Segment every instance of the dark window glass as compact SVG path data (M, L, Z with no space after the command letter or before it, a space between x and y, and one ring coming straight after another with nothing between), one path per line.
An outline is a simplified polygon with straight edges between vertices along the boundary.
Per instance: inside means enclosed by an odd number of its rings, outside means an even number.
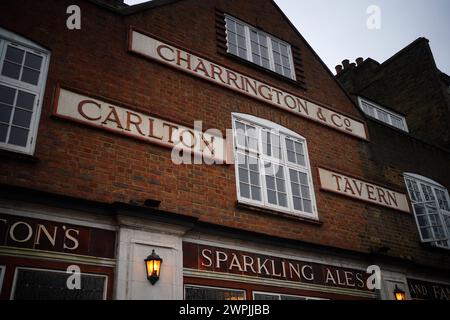
M18 94L16 106L22 108L32 111L33 110L35 95L27 92L21 91L20 90Z
M42 69L41 68L42 62L42 57L39 56L31 53L27 53L26 56L25 62L25 66L38 70Z
M27 146L28 134L28 130L16 127L11 127L11 129L8 143L14 145L25 147Z
M3 67L2 71L2 75L15 79L19 79L20 74L21 66L7 61L5 61Z
M6 140L8 130L8 126L3 124L0 124L0 142L5 142Z
M31 127L30 126L31 119L32 115L32 112L27 111L17 108L16 107L14 114L13 120L13 124L19 126L27 128Z
M0 122L7 123L9 124L11 115L12 107L8 105L3 105L5 104L0 103Z
M24 66L22 74L21 81L29 83L33 85L37 85L39 81L39 71L25 67Z
M81 290L71 290L67 288L67 280L70 275L60 271L55 272L40 270L27 270L19 269L16 281L16 285L14 295L14 300L101 300L104 298L105 282L105 277L92 275L81 275Z
M18 64L22 64L24 54L24 50L19 49L12 46L8 46L5 57L6 60L14 62Z
M16 90L12 88L6 86L0 85L0 102L3 103L11 105L13 105L14 101L15 93Z
M244 300L245 296L243 291L239 291L223 289L210 288L196 287L192 287L190 286L185 288L185 300L229 300L227 301L234 300Z

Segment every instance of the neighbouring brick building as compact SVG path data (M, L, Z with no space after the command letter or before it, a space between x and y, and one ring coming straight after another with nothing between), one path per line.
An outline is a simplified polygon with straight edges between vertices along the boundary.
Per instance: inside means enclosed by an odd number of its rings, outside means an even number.
M449 230L441 224L447 220L450 153L366 117L275 3L270 0L156 0L130 7L118 1L94 0L58 1L33 1L17 0L0 2L0 236L0 287L2 299L62 298L119 299L393 299L395 289L405 292L407 298L448 298L450 278ZM145 260L154 250L163 259L159 280L153 285L147 280ZM68 266L81 268L81 290L70 290L66 285ZM367 267L376 265L381 269L381 290L369 288ZM81 29L70 30L67 24L79 7L81 16Z

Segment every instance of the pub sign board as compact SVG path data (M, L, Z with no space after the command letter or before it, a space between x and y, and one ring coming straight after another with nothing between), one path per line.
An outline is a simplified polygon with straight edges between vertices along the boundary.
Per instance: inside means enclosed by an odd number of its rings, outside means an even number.
M407 280L410 293L412 299L423 300L450 300L450 284L442 284L425 281L413 279L408 278Z
M10 215L0 214L0 246L31 249L49 251L111 259L115 258L115 248L116 234L114 231L75 225L57 222Z
M397 210L408 213L411 213L406 194L400 193L390 189L343 174L326 169L318 168L321 189L327 191L339 194L367 202Z
M185 151L189 154L199 154L205 159L210 159L216 163L227 163L226 153L227 147L226 140L220 134L209 129L205 132L157 117L117 102L111 102L104 98L99 98L82 93L77 90L58 87L56 93L54 112L55 116L126 136L150 143L170 148L177 147L180 152Z
M330 108L308 100L296 94L291 93L245 75L241 73L215 63L207 59L167 43L158 40L153 36L148 35L144 32L131 27L129 37L129 51L177 69L242 94L290 112L296 115L319 123L344 133L366 140L368 139L364 123L351 117L335 111Z
M285 258L231 249L210 246L186 242L183 242L183 267L189 269L246 276L264 279L270 279L322 286L348 289L369 292L374 292L367 287L367 282L369 275L364 271L340 267Z

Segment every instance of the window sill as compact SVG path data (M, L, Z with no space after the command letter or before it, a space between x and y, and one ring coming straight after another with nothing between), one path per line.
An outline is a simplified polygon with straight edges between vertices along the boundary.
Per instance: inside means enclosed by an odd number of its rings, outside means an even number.
M3 149L0 149L0 159L12 160L16 160L31 163L36 163L40 161L39 158L33 155L29 155L21 153Z
M323 225L322 221L311 218L303 217L278 211L266 208L263 208L248 204L240 202L236 202L236 208L243 210L248 210L273 216L277 216L293 220L307 223L319 226Z
M223 53L224 52L218 52L222 55L228 58L235 60L244 64L250 67L266 73L270 75L278 80L286 82L294 86L303 90L306 90L306 87L304 83L298 80L296 80L286 77L275 72L269 69L259 66L259 65L227 52Z

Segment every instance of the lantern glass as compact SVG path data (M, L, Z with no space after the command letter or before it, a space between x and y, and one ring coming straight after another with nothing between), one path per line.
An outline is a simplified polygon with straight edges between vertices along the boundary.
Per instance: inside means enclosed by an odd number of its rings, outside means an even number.
M145 260L147 275L148 280L154 285L159 279L160 275L162 260L155 252L154 250L153 250L151 255L146 258Z
M395 300L399 301L403 301L406 300L406 294L405 292L401 290L396 286L395 291L394 289Z

